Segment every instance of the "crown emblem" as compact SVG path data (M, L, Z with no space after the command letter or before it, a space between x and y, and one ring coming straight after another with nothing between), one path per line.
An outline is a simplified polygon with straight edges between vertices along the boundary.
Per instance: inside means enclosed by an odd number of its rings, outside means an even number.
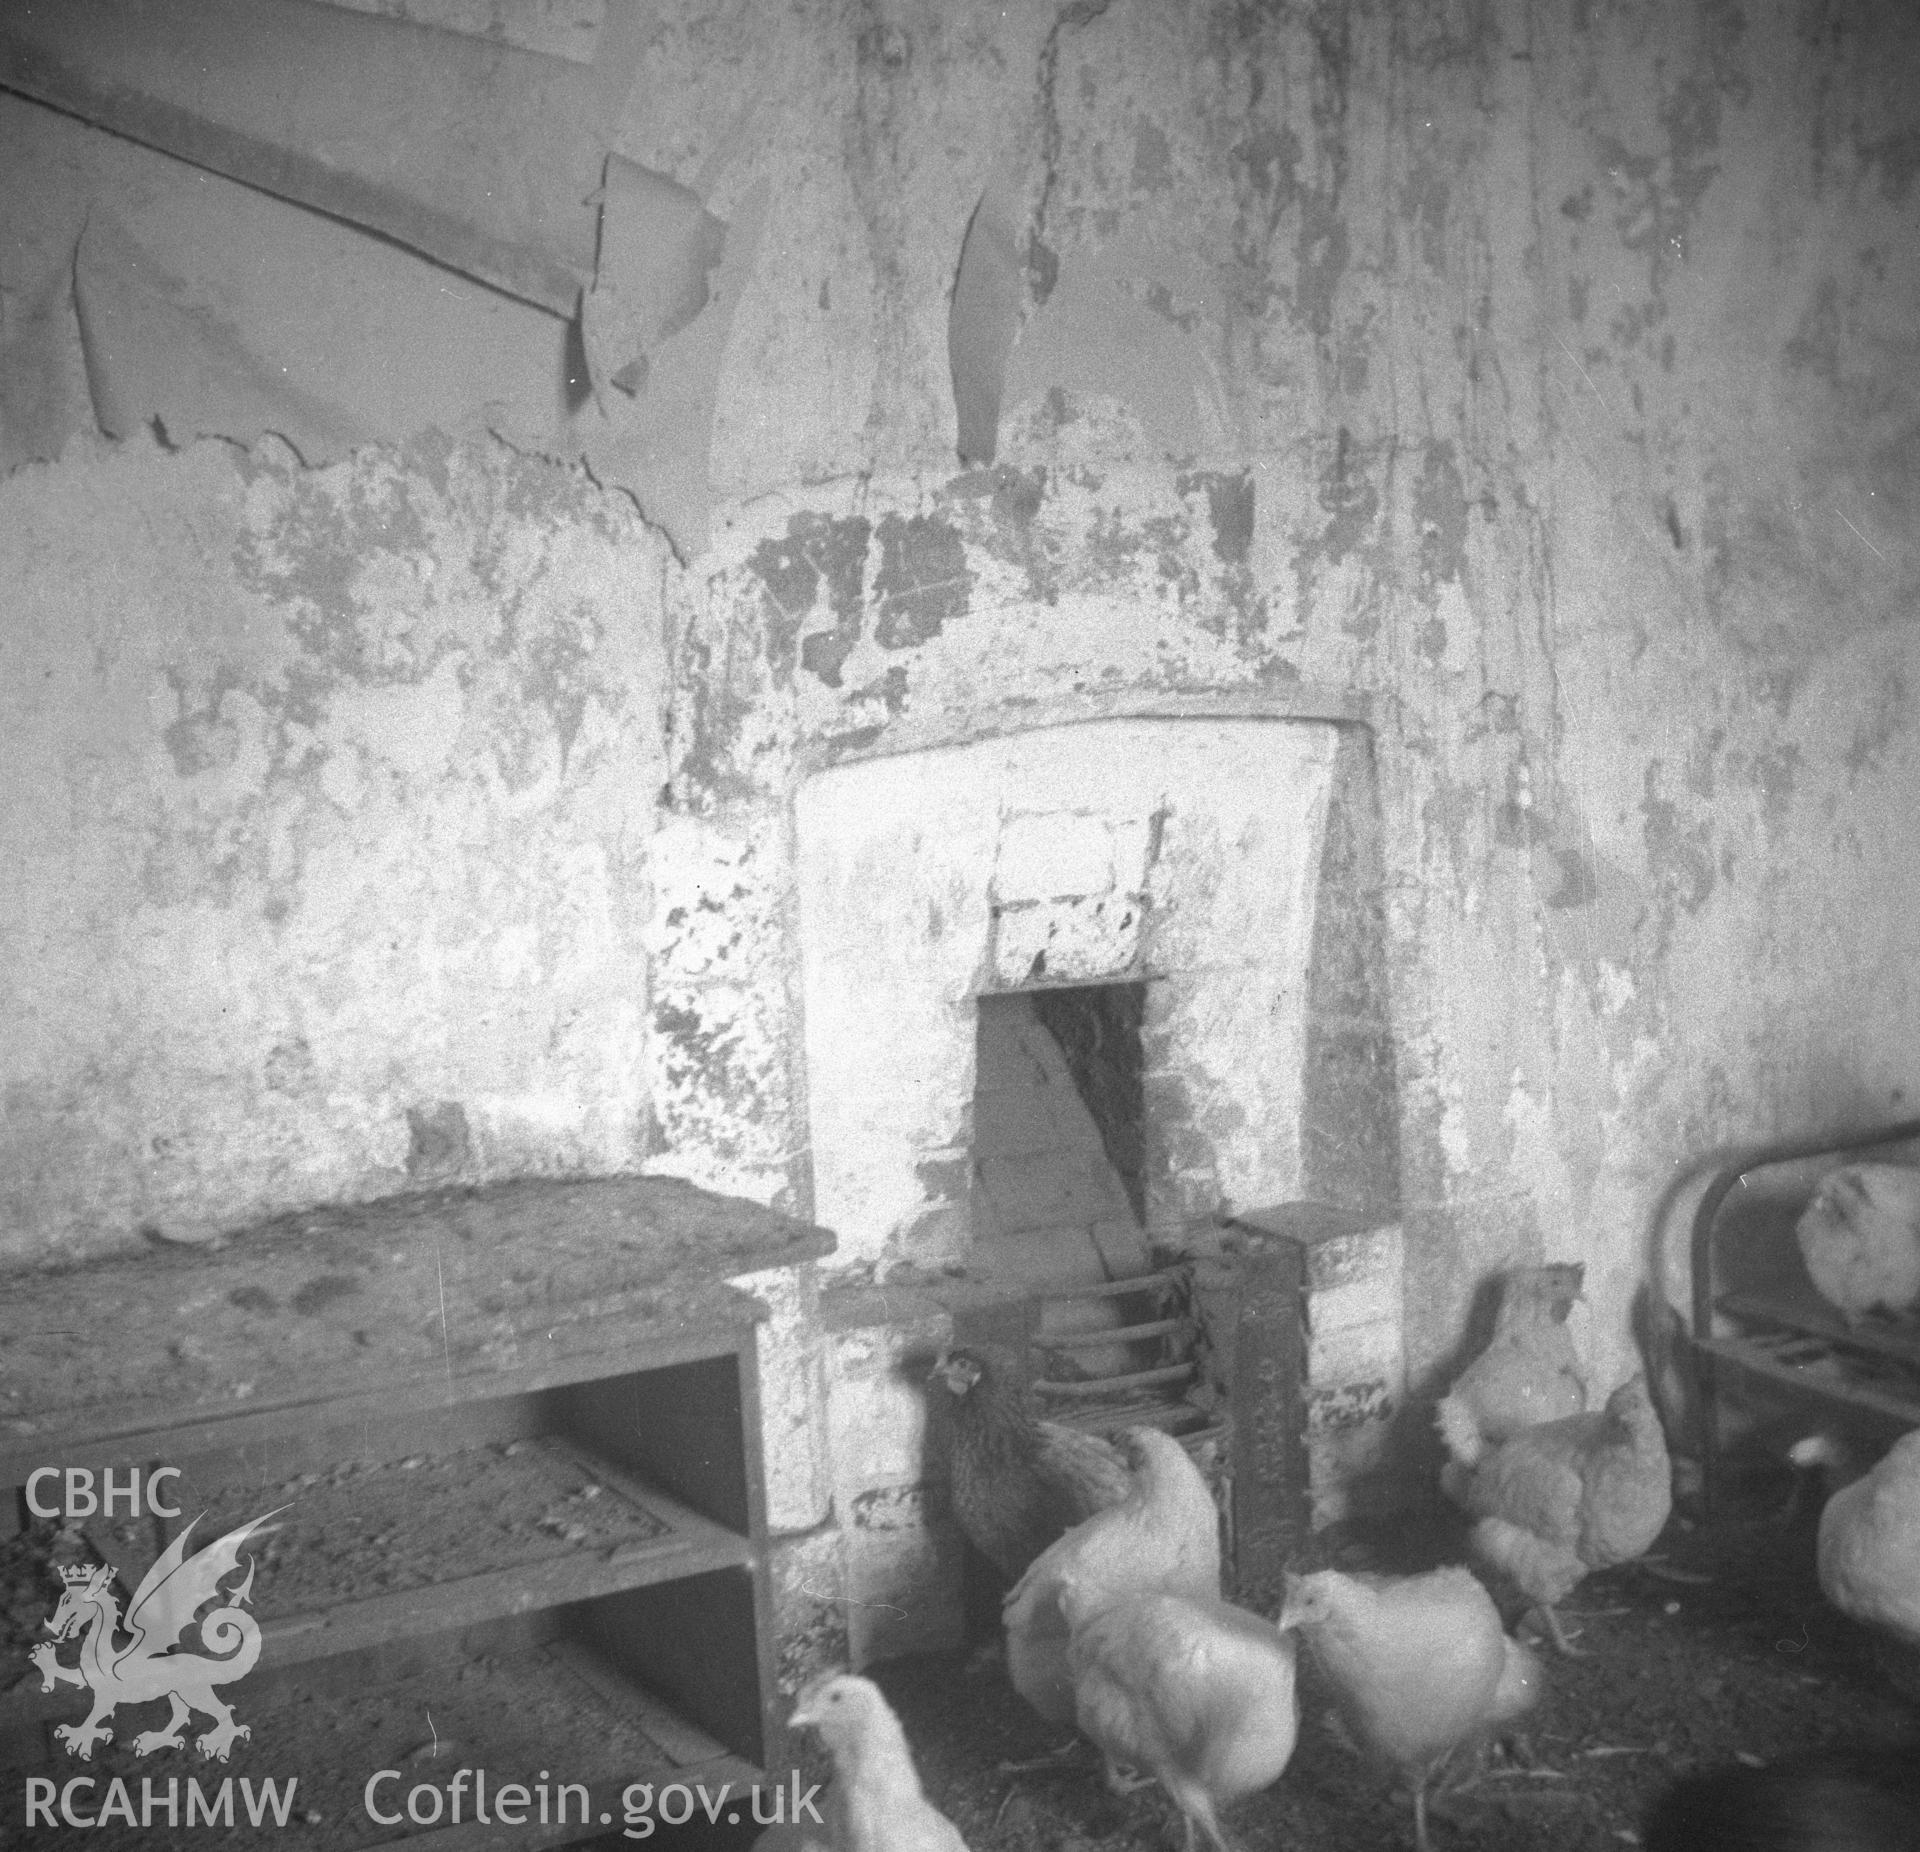
M63 1583L70 1587L83 1585L90 1581L97 1572L96 1566L87 1564L69 1564L61 1567L60 1573Z

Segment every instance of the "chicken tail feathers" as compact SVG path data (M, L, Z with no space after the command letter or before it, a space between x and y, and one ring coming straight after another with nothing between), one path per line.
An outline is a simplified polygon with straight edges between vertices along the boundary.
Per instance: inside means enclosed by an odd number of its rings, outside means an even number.
M1485 1516L1475 1524L1470 1540L1475 1559L1507 1579L1533 1602L1550 1604L1562 1600L1580 1580L1585 1569L1576 1554L1498 1516Z

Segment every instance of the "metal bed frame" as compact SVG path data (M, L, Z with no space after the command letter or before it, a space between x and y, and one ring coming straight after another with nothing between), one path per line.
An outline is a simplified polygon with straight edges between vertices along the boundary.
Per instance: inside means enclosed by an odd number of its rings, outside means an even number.
M1740 1379L1756 1379L1786 1394L1866 1412L1879 1419L1920 1428L1920 1313L1896 1318L1874 1314L1852 1325L1812 1287L1795 1247L1779 1277L1758 1283L1729 1283L1724 1279L1727 1242L1737 1231L1722 1218L1729 1199L1755 1171L1825 1157L1847 1160L1878 1148L1920 1138L1919 1117L1871 1130L1750 1148L1731 1156L1712 1176L1692 1216L1690 1349L1701 1429L1706 1496L1713 1500L1721 1396Z

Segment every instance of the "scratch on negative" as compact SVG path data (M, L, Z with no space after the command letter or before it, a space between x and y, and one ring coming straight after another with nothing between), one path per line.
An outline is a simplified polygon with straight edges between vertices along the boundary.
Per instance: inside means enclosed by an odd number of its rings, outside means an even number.
M802 1593L837 1605L856 1606L884 1609L904 1618L908 1618L908 1611L891 1603L876 1601L865 1601L832 1595L826 1592L813 1589L810 1584L803 1581L796 1585Z
M1857 527L1843 512L1836 510L1839 514L1840 518L1849 528L1876 557L1884 560L1885 556Z
M877 603L878 613L883 616L894 607L937 593L944 593L957 588L964 596L970 585L973 576L971 571L964 570L960 573L935 579L916 580L896 591L890 590L883 593Z
M435 1239L435 1256L443 1339L443 1354L449 1388L451 1391L452 1381L450 1350L450 1341L445 1300L444 1281L440 1242L436 1232Z
M1555 339L1605 409L1607 402L1595 383L1563 337L1556 334Z

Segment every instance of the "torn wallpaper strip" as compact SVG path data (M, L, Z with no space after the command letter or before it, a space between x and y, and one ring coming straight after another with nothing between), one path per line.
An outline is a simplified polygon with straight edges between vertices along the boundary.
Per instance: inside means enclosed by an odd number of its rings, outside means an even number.
M249 444L270 431L315 465L367 443L399 444L430 427L462 439L490 430L520 449L586 463L600 482L626 489L687 558L706 544L711 429L727 335L757 247L766 189L753 193L730 233L686 188L630 162L610 162L600 281L588 319L600 402L570 370L568 323L352 227L125 142L13 97L0 95L0 159L21 182L0 205L0 288L37 311L10 317L0 349L0 467L58 455L71 433L90 424L119 437L154 423L172 444L210 435Z

